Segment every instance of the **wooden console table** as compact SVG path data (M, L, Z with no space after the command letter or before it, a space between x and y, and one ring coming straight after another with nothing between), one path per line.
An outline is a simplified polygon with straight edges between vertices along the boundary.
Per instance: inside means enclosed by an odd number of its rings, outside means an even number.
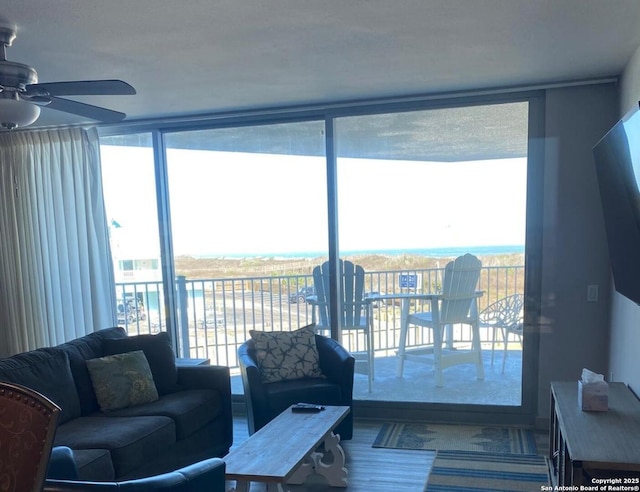
M592 485L584 482L584 470L598 470L600 476L615 476L620 472L640 473L640 402L624 383L609 383L609 409L605 412L592 412L582 411L578 404L578 387L577 382L551 382L550 442L549 457L550 473L553 485L567 486Z

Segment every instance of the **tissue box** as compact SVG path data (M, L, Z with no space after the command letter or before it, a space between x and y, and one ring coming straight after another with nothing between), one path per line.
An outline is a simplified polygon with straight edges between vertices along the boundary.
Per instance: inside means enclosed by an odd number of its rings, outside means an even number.
M585 383L578 381L578 404L583 411L608 411L608 384L604 381Z

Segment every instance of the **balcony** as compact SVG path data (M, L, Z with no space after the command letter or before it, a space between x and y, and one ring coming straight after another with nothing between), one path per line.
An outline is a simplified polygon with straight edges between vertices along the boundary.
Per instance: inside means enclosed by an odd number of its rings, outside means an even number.
M242 390L236 353L239 346L250 337L249 330L293 330L310 323L312 318L312 307L299 292L307 292L313 284L311 273L302 275L277 275L236 278L187 279L179 276L176 281L179 327L178 352L181 357L208 358L212 364L225 365L231 369L234 393L241 394ZM506 364L502 371L503 347L501 335L497 334L497 344L493 344L494 334L491 329L481 329L485 374L485 381L476 381L474 365L455 366L445 370L445 387L435 388L433 369L428 365L406 362L403 378L396 377L396 351L398 347L401 315L399 302L390 301L373 304L373 328L375 363L375 380L369 393L366 374L355 374L354 395L355 399L505 405L519 405L521 397L522 359L521 345L515 340L509 340ZM162 282L157 282L117 283L119 322L131 334L155 333L166 328ZM441 283L443 268L418 270L371 271L366 274L365 291L389 294L435 292ZM484 293L479 304L480 311L496 300L524 290L524 266L489 266L482 269L479 287ZM468 347L471 340L470 327L453 326L451 344L452 349ZM408 348L428 344L430 331L411 327ZM347 335L341 342L353 353L364 349L364 337ZM415 309L428 309L418 301Z

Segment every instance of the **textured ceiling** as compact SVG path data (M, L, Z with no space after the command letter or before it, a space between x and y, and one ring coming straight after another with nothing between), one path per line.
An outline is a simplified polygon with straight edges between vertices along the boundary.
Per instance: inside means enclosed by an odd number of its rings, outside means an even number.
M107 0L4 0L0 6L0 18L18 27L18 37L7 53L9 59L36 67L41 82L109 78L121 78L137 88L137 96L88 97L81 100L127 113L130 120L245 110L406 95L559 82L617 76L640 44L640 0L331 0ZM80 118L44 108L37 125L72 124L84 123Z

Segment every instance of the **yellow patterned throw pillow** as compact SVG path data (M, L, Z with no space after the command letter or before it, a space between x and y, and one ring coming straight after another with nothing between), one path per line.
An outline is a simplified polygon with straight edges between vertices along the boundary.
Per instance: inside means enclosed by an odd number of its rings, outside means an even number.
M87 360L87 366L101 411L105 412L151 402L158 400L158 394L147 359L143 351L140 350Z
M262 381L268 383L305 378L324 377L320 369L318 352L315 339L314 325L310 325L291 332L264 332L251 330L250 334L255 343L256 351L256 360L261 373Z

